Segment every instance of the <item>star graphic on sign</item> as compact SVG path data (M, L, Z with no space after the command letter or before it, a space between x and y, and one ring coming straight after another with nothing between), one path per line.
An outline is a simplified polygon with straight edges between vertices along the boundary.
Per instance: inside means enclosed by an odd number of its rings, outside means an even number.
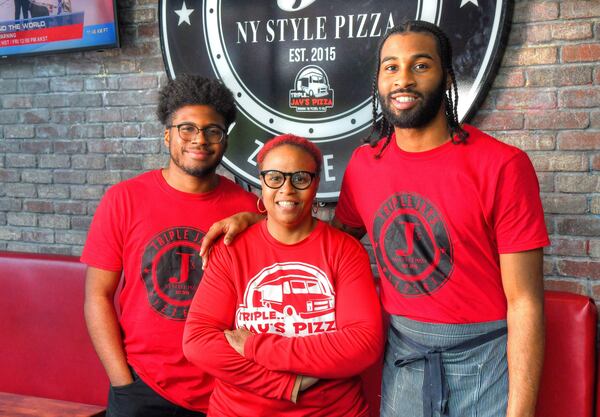
M194 10L195 9L187 9L187 7L185 1L184 1L180 10L174 10L174 11L179 17L178 26L185 22L189 25L191 25L190 18L190 16Z
M465 5L469 3L473 3L475 6L479 7L478 4L478 0L461 0L460 8L461 8Z

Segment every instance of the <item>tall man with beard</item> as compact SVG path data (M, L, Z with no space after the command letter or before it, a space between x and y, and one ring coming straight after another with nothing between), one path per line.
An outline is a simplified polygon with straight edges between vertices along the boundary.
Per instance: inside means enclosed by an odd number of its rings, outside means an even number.
M391 317L383 374L381 416L444 417L533 417L542 365L544 344L543 309L542 248L549 244L534 170L525 152L502 143L471 126L459 124L457 116L457 92L449 40L436 26L423 22L408 22L389 31L380 44L376 76L373 83L373 128L367 144L355 150L346 171L334 220L335 225L359 238L368 233L374 249L380 274L382 303ZM378 101L383 109L383 118L377 123L375 118Z
M86 281L85 316L91 339L111 383L107 413L108 417L203 416L212 390L213 380L186 360L182 351L182 338L184 323L194 294L202 277L201 261L197 254L203 237L211 223L240 211L255 211L257 201L254 195L245 191L215 171L227 147L227 129L235 119L236 111L232 93L218 81L192 76L181 76L161 89L157 115L165 126L164 141L171 157L167 168L151 171L111 187L101 201L93 219L81 260L88 265ZM122 274L123 282L118 298L120 318L115 308L114 297Z

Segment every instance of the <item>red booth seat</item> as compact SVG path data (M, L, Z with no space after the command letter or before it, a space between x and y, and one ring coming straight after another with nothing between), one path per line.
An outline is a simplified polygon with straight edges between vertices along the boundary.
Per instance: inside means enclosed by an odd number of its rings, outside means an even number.
M105 406L108 392L108 379L93 349L84 323L83 312L85 266L74 257L0 252L0 304L1 308L0 339L0 392L48 398L73 402Z
M592 300L587 297L563 292L545 291L546 341L545 358L536 417L592 417L594 406L594 391L596 362L596 352L597 310Z

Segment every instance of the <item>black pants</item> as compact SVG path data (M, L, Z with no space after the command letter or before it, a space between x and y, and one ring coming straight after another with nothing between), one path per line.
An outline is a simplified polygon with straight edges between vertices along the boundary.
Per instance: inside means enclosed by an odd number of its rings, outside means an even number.
M15 6L15 20L20 20L21 10L23 15L23 19L28 19L29 17L28 15L30 7L30 1L28 0L14 0Z
M107 412L105 417L205 417L204 413L189 410L172 403L162 397L154 391L133 372L134 379L133 383L123 386L110 388Z

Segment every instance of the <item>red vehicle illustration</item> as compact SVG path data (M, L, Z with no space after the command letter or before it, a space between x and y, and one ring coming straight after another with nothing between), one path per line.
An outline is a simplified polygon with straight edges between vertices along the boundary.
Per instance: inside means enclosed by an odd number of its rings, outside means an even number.
M298 315L303 318L309 318L323 315L333 311L335 302L333 294L315 277L296 274L288 274L290 275L277 276L262 282L255 290L260 293L260 304L265 307L289 316Z

